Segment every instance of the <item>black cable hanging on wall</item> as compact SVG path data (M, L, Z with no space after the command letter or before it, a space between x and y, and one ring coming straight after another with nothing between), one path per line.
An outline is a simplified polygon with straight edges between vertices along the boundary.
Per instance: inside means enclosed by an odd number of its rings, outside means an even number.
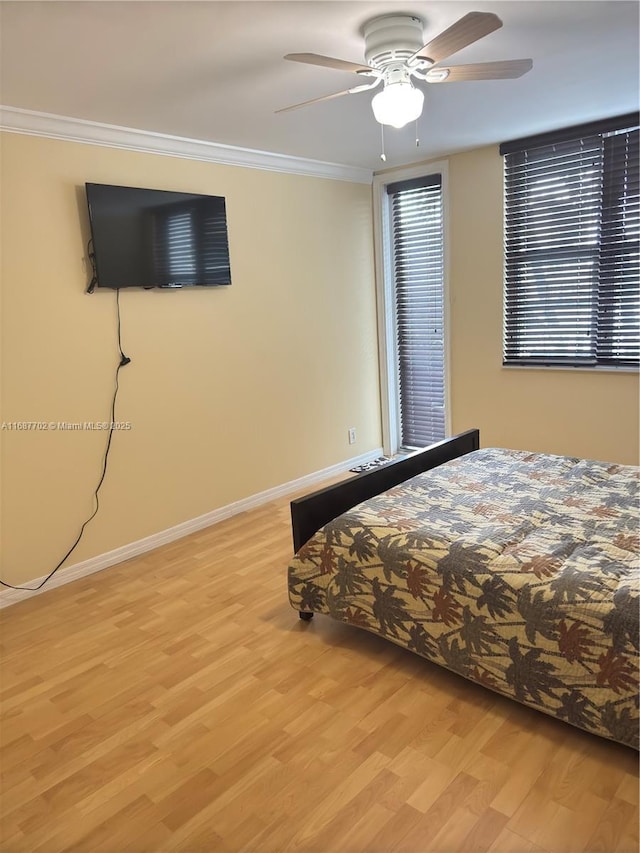
M119 374L121 369L132 361L123 353L121 338L121 319L119 295L119 290L116 290L117 338L117 344L120 359L115 372L115 385L110 410L110 416L108 436L103 458L100 476L93 494L95 505L93 511L83 523L77 537L72 545L59 562L41 582L35 587L13 585L1 580L0 585L14 590L39 591L63 565L81 541L85 528L96 515L99 509L99 492L105 479L108 461L115 425L115 413L119 384ZM88 254L93 266L93 276L89 293L94 288L96 281L94 254L89 250Z

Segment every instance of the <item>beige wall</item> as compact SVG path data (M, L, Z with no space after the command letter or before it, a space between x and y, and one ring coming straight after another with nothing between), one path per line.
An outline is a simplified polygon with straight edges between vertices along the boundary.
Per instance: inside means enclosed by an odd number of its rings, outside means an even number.
M479 427L482 446L502 446L586 457L631 464L639 464L639 386L637 373L539 369L505 368L501 365L502 327L502 261L503 257L502 206L502 160L495 146L449 157L450 283L452 304L451 323L451 389L453 428L456 432L474 425Z
M106 421L117 359L115 340L115 297L111 291L85 295L87 223L84 181L127 184L225 195L227 199L233 286L215 291L125 292L121 295L123 346L133 363L122 370L117 419L133 423L131 431L115 435L100 511L69 563L76 563L381 445L373 282L370 188L365 185L273 173L4 133L1 137L2 373L0 418L4 421ZM508 369L501 367L502 305L502 161L495 147L449 157L449 235L451 319L451 396L453 432L478 425L483 446L506 446L638 464L638 374L588 371ZM99 474L105 435L93 432L1 432L2 579L19 584L45 574L63 556L92 507L91 495ZM347 445L347 427L357 426L358 444Z
M240 168L5 133L2 140L2 417L4 421L107 421L117 360L114 292L85 293L88 226L83 184L87 181L210 193L226 196L233 286L207 291L121 293L123 348L133 362L122 370L116 420L132 422L132 430L115 434L99 512L70 561L71 565L377 447L381 445L372 249L370 188L365 185ZM92 507L106 435L93 432L2 431L2 579L18 584L46 574L67 550ZM348 446L346 429L357 427L358 443Z

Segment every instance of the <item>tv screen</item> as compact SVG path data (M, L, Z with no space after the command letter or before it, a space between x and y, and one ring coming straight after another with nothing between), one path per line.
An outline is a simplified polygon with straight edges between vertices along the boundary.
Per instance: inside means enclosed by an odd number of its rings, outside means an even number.
M118 289L131 287L156 288L207 287L231 284L225 197L87 183L86 188L95 263L94 281L90 287Z

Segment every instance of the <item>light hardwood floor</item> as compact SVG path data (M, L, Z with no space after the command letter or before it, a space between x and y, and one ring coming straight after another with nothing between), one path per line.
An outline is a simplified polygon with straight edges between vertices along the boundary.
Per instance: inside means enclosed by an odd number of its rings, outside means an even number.
M321 616L303 624L287 603L286 566L290 553L288 502L283 500L231 519L153 552L2 611L2 715L1 850L5 853L73 851L252 851L256 853L385 851L508 851L514 853L577 851L637 851L637 754L577 730L486 691L379 638Z

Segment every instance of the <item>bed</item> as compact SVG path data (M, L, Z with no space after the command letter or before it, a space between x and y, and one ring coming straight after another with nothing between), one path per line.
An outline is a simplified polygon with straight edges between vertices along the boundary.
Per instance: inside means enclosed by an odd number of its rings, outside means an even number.
M377 634L471 680L582 729L638 749L638 624L640 589L639 540L639 468L595 461L496 448L480 449L478 430L470 431L291 503L295 554L288 571L289 601L304 620L318 612Z

